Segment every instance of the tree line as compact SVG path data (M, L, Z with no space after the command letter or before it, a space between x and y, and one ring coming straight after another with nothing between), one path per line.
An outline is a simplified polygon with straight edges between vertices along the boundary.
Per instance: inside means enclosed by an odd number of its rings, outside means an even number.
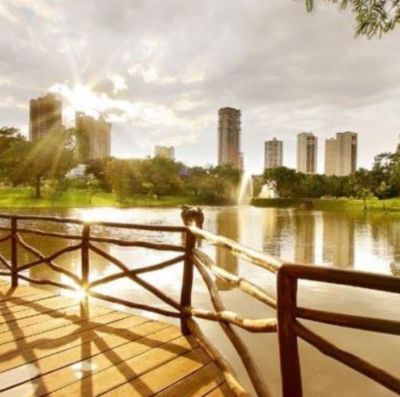
M79 156L79 148L76 142L76 129L70 129L54 131L36 142L28 141L17 128L3 127L0 130L0 177L1 181L14 187L23 185L32 187L36 198L41 198L43 186L51 186L53 191L61 192L71 187L86 189L90 197L100 191L113 192L120 203L127 202L136 195L140 195L152 198L160 198L164 196L193 196L205 203L215 204L222 203L234 203L241 177L241 172L229 165L221 166L189 167L172 159L161 157L125 160L112 157L87 161L85 175L79 178L67 177L69 171L76 167L81 162Z
M312 174L305 174L286 167L279 167L271 169L266 169L263 175L262 181L272 187L280 198L313 198L330 197L337 198L341 197L365 199L375 197L382 199L386 199L400 196L400 152L391 153L387 152L376 156L371 170L361 168L349 175L343 176Z
M153 199L165 196L189 196L198 198L202 203L214 204L235 203L242 176L242 172L228 165L222 166L189 167L182 163L169 158L159 157L125 160L112 157L87 161L85 175L78 178L67 177L69 171L80 163L74 129L65 129L51 133L36 142L28 141L17 128L1 127L0 132L0 182L15 186L31 186L36 198L41 198L43 186L50 186L53 193L60 193L71 187L86 189L88 195L92 196L100 191L113 192L119 203L127 203L134 196L145 196ZM261 178L256 178L255 194L260 191L262 184L267 184L274 189L279 198L289 198L353 197L365 200L372 197L386 199L400 196L400 151L393 153L383 153L376 156L371 171L361 168L347 176L335 176L303 174L287 167L279 167L265 170Z

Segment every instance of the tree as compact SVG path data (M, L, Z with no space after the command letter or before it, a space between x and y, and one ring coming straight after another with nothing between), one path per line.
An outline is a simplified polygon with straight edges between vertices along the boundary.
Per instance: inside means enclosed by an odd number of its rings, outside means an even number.
M183 183L179 174L182 166L182 164L171 159L157 156L153 158L148 158L141 163L141 176L143 179L142 183L148 195L148 187L152 185L151 193L158 196L175 195L180 193L183 188Z
M13 143L18 141L25 140L25 138L21 133L19 129L12 127L4 127L0 128L0 153L4 153L11 145Z
M126 203L130 196L132 196L134 192L134 188L140 184L138 176L132 161L128 160L115 159L109 162L105 168L105 176L107 183L111 186L114 193L119 203Z
M356 36L363 35L369 38L376 36L382 36L382 34L394 29L400 22L400 0L327 0L327 1L338 5L339 10L350 8L355 15L357 25L355 30ZM314 0L305 0L306 9L309 13L314 9L316 1Z
M264 183L274 186L275 191L280 198L297 197L297 191L299 190L300 178L302 178L301 173L297 173L294 169L287 168L287 167L282 166L280 167L271 168L265 170L263 176Z
M0 130L0 151L1 155L0 160L0 177L6 179L7 179L8 168L7 163L7 159L4 155L10 147L14 144L18 142L25 141L25 138L20 132L17 128L11 127L2 127Z
M103 190L111 192L112 188L108 180L107 181L105 170L107 166L113 159L111 156L106 158L89 160L86 168L85 173L88 176L92 176L98 181L99 187Z
M41 198L41 190L44 178L49 178L55 180L59 183L64 178L66 173L73 167L73 149L71 145L72 130L55 131L38 141L33 142L22 140L17 140L11 144L9 148L3 153L2 159L3 171L13 185L27 184L35 187L35 198Z

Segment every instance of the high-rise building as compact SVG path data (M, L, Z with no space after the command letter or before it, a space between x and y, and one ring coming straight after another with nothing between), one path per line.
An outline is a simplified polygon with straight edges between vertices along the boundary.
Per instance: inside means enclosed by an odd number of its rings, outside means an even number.
M308 133L304 132L297 135L297 171L307 174L315 174L317 171L317 158L318 138L312 133Z
M237 109L227 107L220 109L218 115L219 115L218 134L219 139L218 142L219 145L218 150L218 165L225 165L229 164L238 169L243 169L243 158L240 149L241 121L241 111Z
M351 132L344 132L342 133L337 133L336 138L332 138L326 141L325 148L325 175L332 175L343 176L348 175L356 171L357 159L357 133Z
M59 131L62 127L62 104L54 95L49 93L43 97L38 97L40 98L30 100L30 114L29 135L30 141L37 141L53 131Z
M278 140L274 137L273 139L265 142L265 163L264 168L267 169L279 167L283 165L283 141Z
M79 162L80 161L84 163L89 160L105 158L111 156L111 123L108 123L101 117L97 120L90 116L89 116L82 112L76 112L75 118L76 132L76 136Z
M157 157L157 156L172 159L174 159L175 155L174 147L172 145L171 147L163 146L156 145L154 151L154 156Z
M325 141L325 174L328 175L336 175L336 168L337 150L337 146L336 144L337 142L335 138L330 138Z

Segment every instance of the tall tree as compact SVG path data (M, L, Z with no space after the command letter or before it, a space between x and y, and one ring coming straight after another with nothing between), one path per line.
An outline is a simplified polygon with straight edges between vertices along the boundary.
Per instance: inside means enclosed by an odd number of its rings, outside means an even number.
M41 198L41 190L44 179L49 178L59 181L63 179L68 170L72 168L73 164L73 149L71 145L71 140L72 130L62 130L53 132L39 141L32 142L23 140L14 142L3 154L3 162L8 178L15 186L21 184L29 184L35 188L35 198Z

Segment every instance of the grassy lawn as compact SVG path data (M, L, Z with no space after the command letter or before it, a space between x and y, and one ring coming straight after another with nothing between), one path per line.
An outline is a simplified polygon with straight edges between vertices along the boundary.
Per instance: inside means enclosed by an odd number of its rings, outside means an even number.
M133 197L123 203L119 203L112 193L100 192L90 198L85 190L71 189L55 196L43 189L43 198L39 199L34 199L32 188L12 188L0 187L0 208L71 208L94 207L173 207L186 204L189 205L202 205L198 198L181 196L173 197L166 197L156 198L143 196Z
M359 210L364 211L364 201L356 199L311 199L314 205L314 209L319 210ZM251 204L257 207L294 208L295 208L301 205L306 199L254 199ZM399 198L385 200L371 199L366 201L366 211L400 212L400 198Z

